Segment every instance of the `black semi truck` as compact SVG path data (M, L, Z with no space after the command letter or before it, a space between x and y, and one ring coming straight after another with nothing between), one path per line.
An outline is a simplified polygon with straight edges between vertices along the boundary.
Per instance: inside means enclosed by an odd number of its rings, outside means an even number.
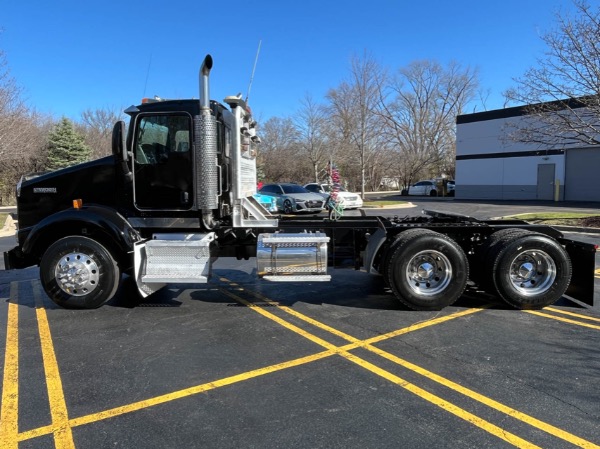
M123 273L133 277L143 298L170 283L206 283L210 277L212 264L217 257L256 258L258 276L270 282L319 282L331 280L328 267L351 267L382 276L394 295L405 305L416 310L438 310L458 300L468 283L499 297L515 308L536 309L556 302L563 294L592 305L596 246L567 239L553 227L532 225L520 220L486 221L464 216L430 211L420 217L343 217L337 220L316 216L274 216L253 199L256 192L256 159L259 140L249 107L240 96L226 97L223 104L209 99L209 76L213 63L209 54L199 68L200 100L147 100L124 111L131 117L127 132L124 121L117 122L113 131L113 155L35 177L23 177L17 186L18 226L18 246L4 254L6 270L39 265L41 282L48 296L59 305L75 308L97 308L114 296Z

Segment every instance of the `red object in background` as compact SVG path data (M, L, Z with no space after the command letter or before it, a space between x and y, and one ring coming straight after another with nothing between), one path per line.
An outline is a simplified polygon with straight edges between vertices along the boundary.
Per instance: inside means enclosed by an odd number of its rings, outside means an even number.
M257 190L260 190L262 187L264 183L261 181L260 180L257 184Z

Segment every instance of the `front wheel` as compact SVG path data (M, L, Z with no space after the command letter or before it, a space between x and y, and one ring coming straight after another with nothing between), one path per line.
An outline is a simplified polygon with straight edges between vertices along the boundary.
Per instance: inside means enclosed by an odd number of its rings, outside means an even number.
M402 232L390 248L391 254L385 261L386 280L397 298L405 305L416 310L439 310L455 302L464 291L468 278L468 262L464 251L450 238L442 234L428 230L420 229L415 229Z
M112 298L117 290L120 279L120 269L111 254L103 245L87 237L75 236L70 236L61 239L50 246L43 255L40 265L40 276L43 287L50 298L59 305L64 307L89 309L99 307Z
M293 211L293 207L291 201L286 199L283 203L283 212L286 214L291 214Z

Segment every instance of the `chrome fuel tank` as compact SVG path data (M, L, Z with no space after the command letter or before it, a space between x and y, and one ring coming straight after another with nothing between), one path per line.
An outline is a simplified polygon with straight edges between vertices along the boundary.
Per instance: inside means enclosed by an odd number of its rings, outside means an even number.
M272 281L329 281L330 277L327 273L327 245L330 239L324 233L318 232L310 233L267 233L258 235L257 252L257 272L260 277Z

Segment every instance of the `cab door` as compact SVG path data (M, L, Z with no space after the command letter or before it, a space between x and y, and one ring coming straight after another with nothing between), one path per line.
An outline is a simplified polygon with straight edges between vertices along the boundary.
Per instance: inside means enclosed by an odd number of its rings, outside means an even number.
M190 115L185 113L160 113L139 115L136 122L136 130L134 138L133 153L134 201L137 208L143 210L187 210L192 208L194 199L193 171L194 163L192 148L192 119Z

